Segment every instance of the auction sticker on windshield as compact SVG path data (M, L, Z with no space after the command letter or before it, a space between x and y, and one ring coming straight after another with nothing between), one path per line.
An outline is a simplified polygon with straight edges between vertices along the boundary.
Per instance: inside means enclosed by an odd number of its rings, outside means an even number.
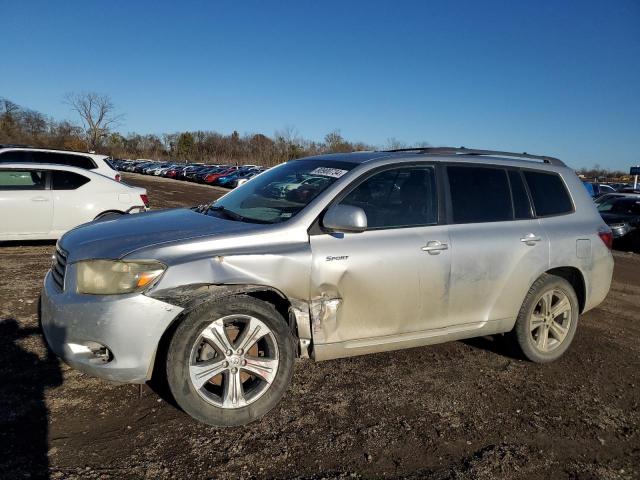
M326 167L319 167L310 172L311 175L315 175L326 176L334 178L339 178L348 172L348 170L339 169Z

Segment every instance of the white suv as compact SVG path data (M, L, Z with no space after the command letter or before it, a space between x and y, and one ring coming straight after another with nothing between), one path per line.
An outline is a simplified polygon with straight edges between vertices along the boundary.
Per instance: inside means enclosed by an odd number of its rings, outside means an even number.
M148 205L146 189L129 186L88 170L63 165L43 164L0 164L0 241L15 240L58 239L65 232L81 224L98 219L104 219L134 212L145 211Z
M25 163L54 164L67 165L93 171L120 182L120 175L109 163L110 157L104 155L72 151L36 148L7 145L0 145L0 165L10 163Z

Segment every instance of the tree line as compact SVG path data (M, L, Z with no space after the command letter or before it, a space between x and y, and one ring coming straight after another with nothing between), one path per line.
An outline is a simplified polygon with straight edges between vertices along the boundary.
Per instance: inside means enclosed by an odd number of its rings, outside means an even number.
M31 146L96 152L110 155L115 158L145 158L149 159L212 163L249 163L271 166L290 159L325 153L373 150L374 146L359 142L350 142L343 137L338 129L330 132L319 142L302 138L294 127L287 127L270 136L260 133L240 135L236 130L227 135L213 131L205 130L157 134L120 133L116 129L122 117L116 114L113 103L108 96L92 93L66 94L64 101L81 118L79 123L64 120L60 121L40 112L20 106L8 99L0 97L0 144L22 144ZM394 139L388 139L388 146L395 147L400 144Z
M123 116L118 114L110 96L93 93L72 93L64 96L64 101L80 118L78 123L67 120L60 121L40 112L20 106L6 98L0 97L0 144L21 144L39 147L85 151L93 151L110 155L115 158L140 158L186 162L255 164L272 166L287 160L318 154L383 149L430 146L426 141L411 146L392 138L388 139L383 147L347 141L337 129L327 134L321 142L302 138L295 128L287 127L270 136L260 133L240 135L236 130L228 135L208 130L191 131L159 134L147 134L129 133L125 135L116 130ZM628 177L628 172L609 170L596 165L591 168L582 168L577 171L587 178L603 180Z

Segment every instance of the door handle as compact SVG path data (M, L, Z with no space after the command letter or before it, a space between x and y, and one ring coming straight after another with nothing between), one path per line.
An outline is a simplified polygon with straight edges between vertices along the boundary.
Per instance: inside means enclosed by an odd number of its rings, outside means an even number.
M535 243L539 242L543 239L542 238L532 233L529 233L520 239L520 241L526 244L531 246L535 245Z
M426 246L422 247L421 250L427 252L432 255L436 255L440 253L440 251L448 249L448 245L439 241L429 241Z
M49 201L49 199L45 197L41 196L37 196L39 197L32 197L31 200L35 202L45 202Z

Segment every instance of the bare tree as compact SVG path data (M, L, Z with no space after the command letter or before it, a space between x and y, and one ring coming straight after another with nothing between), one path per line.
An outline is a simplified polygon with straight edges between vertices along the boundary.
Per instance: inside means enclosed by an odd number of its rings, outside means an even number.
M84 92L80 93L70 93L65 96L65 103L80 115L82 122L88 150L95 150L99 145L103 138L107 136L113 127L115 127L121 120L124 116L115 114L115 107L110 96L91 92Z
M389 137L391 138L387 138L386 144L384 148L384 150L394 150L398 149L407 148L407 144L404 142L394 137Z

